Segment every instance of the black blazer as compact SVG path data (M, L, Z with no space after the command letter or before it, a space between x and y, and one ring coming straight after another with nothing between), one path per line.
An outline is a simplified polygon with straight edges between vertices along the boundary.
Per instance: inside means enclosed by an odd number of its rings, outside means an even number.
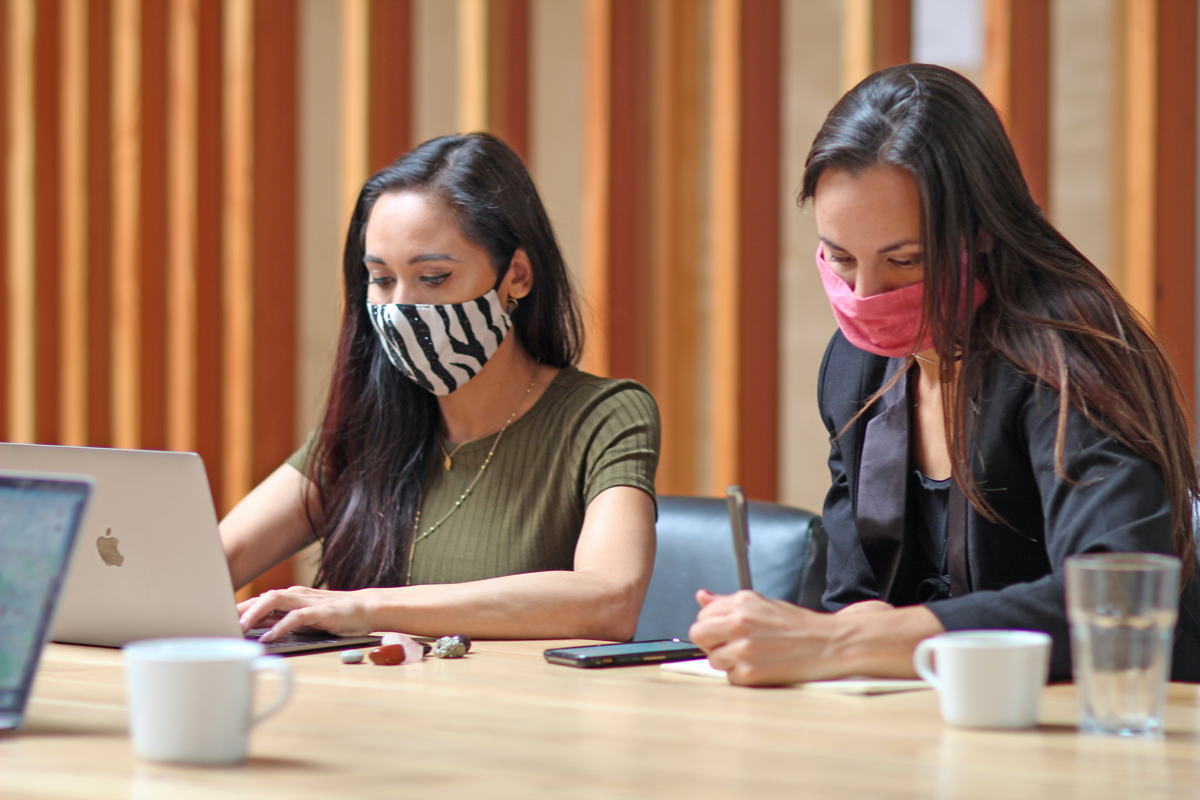
M1051 679L1070 679L1070 644L1065 609L1063 563L1068 556L1088 551L1172 552L1170 506L1159 469L1086 421L1073 407L1069 413L1064 461L1073 483L1061 479L1054 469L1054 443L1057 429L1058 393L997 357L972 405L976 417L969 435L972 472L1002 522L992 522L976 511L953 485L948 516L947 558L953 597L926 604L948 630L1000 628L1046 631L1053 637ZM851 345L839 331L831 340L821 366L818 395L821 415L831 437L830 467L832 483L824 508L824 524L829 534L828 585L823 601L829 611L870 598L906 605L913 590L908 558L914 546L904 526L908 475L911 469L909 379L902 379L839 437L835 436L904 361L872 355ZM1172 673L1173 680L1200 681L1200 583L1193 579L1181 597Z

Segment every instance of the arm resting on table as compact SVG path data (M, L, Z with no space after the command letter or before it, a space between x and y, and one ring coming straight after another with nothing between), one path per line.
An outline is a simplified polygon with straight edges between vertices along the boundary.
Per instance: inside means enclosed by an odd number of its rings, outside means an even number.
M399 631L416 635L443 635L460 633L479 638L505 639L576 638L625 641L633 635L652 570L655 545L653 498L640 489L619 485L602 492L589 504L575 553L574 569L511 575L461 583L366 589L348 592L329 591L302 587L270 591L239 606L245 630L272 611L288 612L267 635L274 638L304 624L346 636L374 631Z

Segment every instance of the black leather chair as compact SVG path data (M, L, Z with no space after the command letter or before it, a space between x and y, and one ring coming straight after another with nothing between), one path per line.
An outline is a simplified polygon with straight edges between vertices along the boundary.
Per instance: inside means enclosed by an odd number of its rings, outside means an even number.
M657 552L653 574L634 639L685 638L698 610L693 596L700 587L718 593L730 593L738 589L737 571L727 506L724 499L694 497L662 496L658 497ZM821 609L821 597L824 592L827 538L819 517L804 510L768 502L749 501L750 565L755 590L767 597L791 601L808 608Z

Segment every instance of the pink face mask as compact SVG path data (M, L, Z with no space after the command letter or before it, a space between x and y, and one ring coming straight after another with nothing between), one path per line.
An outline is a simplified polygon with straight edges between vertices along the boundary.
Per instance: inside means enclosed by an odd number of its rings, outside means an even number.
M856 297L852 288L829 266L824 257L823 246L819 244L816 253L816 262L838 326L851 344L863 350L885 357L904 357L933 347L932 332L927 329L922 340L917 340L923 315L924 283L918 282L901 288L864 298ZM986 297L986 287L976 280L973 306L977 309Z

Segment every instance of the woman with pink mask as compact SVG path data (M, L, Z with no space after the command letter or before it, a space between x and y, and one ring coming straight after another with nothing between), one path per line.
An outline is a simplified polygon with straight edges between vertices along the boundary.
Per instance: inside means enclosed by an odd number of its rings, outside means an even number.
M1196 462L1177 378L1153 335L1105 276L1062 236L1035 206L996 111L972 83L945 68L913 64L882 70L855 87L832 109L808 156L800 201L813 203L820 242L815 260L839 326L821 364L818 404L831 438L831 487L823 510L830 550L824 614L744 592L722 597L700 592L701 609L690 636L735 683L772 684L850 675L913 676L912 651L921 640L947 630L990 628L1040 630L1052 635L1051 678L1070 678L1070 651L1063 582L1064 559L1086 551L1172 552L1183 560L1183 584L1172 669L1174 680L1200 681L1200 606L1192 509L1199 490Z

